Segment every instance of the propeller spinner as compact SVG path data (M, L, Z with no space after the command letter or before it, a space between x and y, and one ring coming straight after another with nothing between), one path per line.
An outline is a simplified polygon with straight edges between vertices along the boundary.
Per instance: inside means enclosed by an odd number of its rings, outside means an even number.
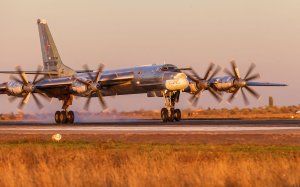
M249 101L243 89L244 88L252 95L258 99L260 98L260 96L254 89L250 88L247 84L247 82L258 78L260 77L260 74L256 73L258 74L251 75L256 66L252 63L249 68L244 78L242 79L239 73L239 71L236 65L235 61L231 61L231 64L232 72L227 69L224 69L224 72L230 76L234 78L233 86L237 88L236 89L229 98L228 101L228 102L232 102L232 101L241 89L243 99L246 105L249 105Z

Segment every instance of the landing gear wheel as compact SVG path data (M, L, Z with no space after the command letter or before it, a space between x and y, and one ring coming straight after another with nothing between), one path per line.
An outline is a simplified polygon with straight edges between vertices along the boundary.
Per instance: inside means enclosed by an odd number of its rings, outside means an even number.
M60 114L61 112L60 111L56 111L55 114L55 121L57 124L61 123L60 118Z
M73 124L74 122L75 116L73 111L69 111L67 114L67 122Z
M175 109L174 114L174 120L176 121L180 121L181 119L181 113L180 109Z
M163 122L167 122L168 120L168 110L166 108L162 108L161 111L161 118Z
M59 117L60 121L61 124L65 124L67 121L67 116L65 111L63 111L61 112Z
M171 108L169 113L168 120L169 122L173 122L174 120L174 110L175 109Z

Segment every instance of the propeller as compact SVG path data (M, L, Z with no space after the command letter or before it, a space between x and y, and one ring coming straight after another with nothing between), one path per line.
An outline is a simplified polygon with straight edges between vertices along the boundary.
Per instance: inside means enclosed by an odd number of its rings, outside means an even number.
M37 94L39 95L48 101L50 101L50 98L43 93L42 91L35 87L35 85L44 80L46 78L44 77L38 79L39 76L41 71L42 71L42 66L38 66L36 73L32 82L28 81L27 77L25 73L20 66L17 66L16 69L20 78L20 79L12 75L10 78L15 81L21 84L22 84L23 93L25 93L25 94L22 99L18 106L19 109L22 109L28 102L32 94L32 96L36 104L40 109L43 108L43 105L35 94ZM17 96L11 96L13 97L9 98L9 101L12 102L17 99Z
M260 98L260 96L254 89L250 88L247 84L247 82L258 78L260 77L260 74L256 73L258 74L251 75L256 66L252 63L249 68L244 78L241 78L239 71L234 60L230 62L231 64L232 72L229 70L225 68L224 71L225 73L234 78L233 84L236 89L229 98L228 101L228 102L232 102L232 101L241 89L243 99L246 105L249 105L249 101L243 88L244 88L252 95L258 99Z
M100 78L103 71L104 65L102 64L100 64L96 73L96 76L94 77L93 78L92 74L87 65L82 66L87 73L89 77L90 81L83 80L78 78L74 78L78 81L87 86L88 90L87 92L89 92L88 98L84 106L84 109L87 110L89 109L90 104L92 96L95 92L97 94L99 101L101 105L104 110L108 107L107 106L103 98L101 91L101 87L99 83Z
M187 75L190 79L196 83L197 90L189 99L190 103L192 103L194 107L195 106L196 106L201 95L201 94L204 90L208 90L217 101L221 103L222 99L219 93L214 90L210 85L210 81L213 77L217 75L217 74L221 69L220 65L215 68L215 64L211 63L208 68L203 78L202 78L191 68L190 70L191 74L187 74Z

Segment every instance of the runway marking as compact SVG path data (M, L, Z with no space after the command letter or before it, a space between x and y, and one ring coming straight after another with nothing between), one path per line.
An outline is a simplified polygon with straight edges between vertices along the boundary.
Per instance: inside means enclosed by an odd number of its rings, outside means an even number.
M86 131L95 132L132 132L219 132L242 131L268 131L291 130L300 130L300 127L243 127L221 126L223 127L215 126L203 126L199 127L191 126L153 126L149 127L143 126L136 127L132 126L128 127L101 127L97 126L79 127L73 126L75 127L34 127L31 126L27 127L6 127L0 128L0 133L4 131L7 132L36 132L41 131L39 132L52 131L63 131L88 132Z

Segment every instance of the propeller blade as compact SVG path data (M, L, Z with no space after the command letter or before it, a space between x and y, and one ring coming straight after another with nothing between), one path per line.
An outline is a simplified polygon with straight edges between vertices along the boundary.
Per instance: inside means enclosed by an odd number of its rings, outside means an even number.
M222 67L218 66L217 67L215 70L209 78L208 80L210 80L214 77L220 72L221 68Z
M253 71L256 66L254 63L251 63L251 64L245 76L244 80L246 80L251 73Z
M231 103L232 101L238 93L240 89L239 88L235 90L228 99L228 102Z
M193 102L197 96L202 90L203 89L199 89L189 98L189 102L192 103L193 103Z
M23 84L27 85L28 84L28 80L25 73L23 71L20 66L17 66L16 69L18 71L21 78L23 82Z
M195 107L197 107L199 98L199 96L195 96L195 98L193 102L192 101L192 106Z
M103 110L107 109L107 106L104 100L100 90L97 92L100 103L103 109Z
M260 98L260 95L254 90L248 86L245 86L245 87L252 95L258 99Z
M17 98L16 96L12 96L8 98L8 99L10 103L14 102Z
M197 83L199 81L191 76L192 75L186 74L188 78L189 78L193 81Z
M244 101L246 106L248 106L250 104L248 99L245 93L244 92L243 88L241 88L241 90L243 98Z
M191 71L191 72L198 80L202 80L202 78L200 78L200 77L194 70L193 68Z
M101 63L99 67L94 81L95 83L99 81L100 77L100 76L102 73L104 67L103 63L102 65Z
M86 81L75 77L76 80L81 83L86 85L87 86L91 85L90 84L90 83Z
M25 85L27 85L29 82L27 78L25 73L21 73L20 75Z
M35 84L37 79L40 74L39 74L42 70L42 66L38 66L37 71L35 75L33 80L33 84Z
M252 76L251 76L244 80L246 81L250 81L255 79L260 78L260 74L256 74Z
M234 73L235 77L240 79L240 75L237 67L235 61L231 61L230 64L231 62L232 69Z
M20 109L24 109L22 108L27 104L30 97L31 93L27 93L23 98L19 104L18 108Z
M195 107L199 104L198 103L199 99L201 95L201 93L200 93L196 95L195 99L192 104L194 108Z
M222 99L219 95L217 92L216 94L216 92L213 88L209 87L208 88L209 91L219 103L220 101L221 103Z
M90 80L93 80L93 77L87 64L85 64L84 66L83 64L83 68L86 72L87 70L88 77L89 75Z
M39 100L35 94L32 94L32 96L39 109L42 109L44 106L43 105Z
M210 64L207 70L203 79L206 80L207 80L208 77L210 73L213 69L215 65L216 64L211 63Z
M226 67L224 70L224 71L226 74L232 77L235 77L235 75L231 73L233 72L229 71Z
M89 107L92 96L92 95L91 93L88 97L88 98L84 106L84 108L87 112L89 109Z
M46 77L43 77L39 79L32 83L36 85L37 84L42 81L46 79Z

